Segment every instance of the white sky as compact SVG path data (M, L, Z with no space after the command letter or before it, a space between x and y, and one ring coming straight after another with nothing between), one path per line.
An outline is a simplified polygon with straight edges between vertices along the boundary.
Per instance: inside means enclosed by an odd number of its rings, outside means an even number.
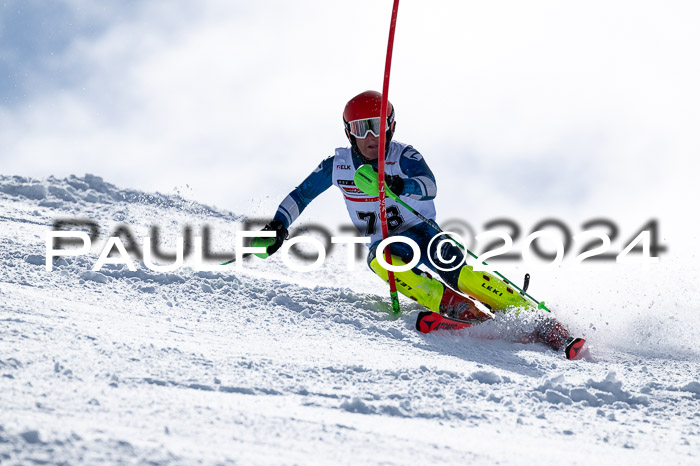
M392 1L297 1L97 2L69 0L53 2L0 2L0 71L9 77L0 94L0 174L38 176L94 173L119 186L170 193L181 188L187 197L250 216L271 216L280 200L337 146L347 146L340 115L346 100L365 89L380 89ZM572 228L597 215L619 221L626 238L651 217L659 217L666 242L688 248L698 240L694 203L700 198L695 171L700 150L697 133L700 126L700 61L696 58L700 39L700 8L696 1L426 1L403 0L399 12L390 95L397 111L397 140L411 144L423 153L439 181L438 219L461 217L477 227L494 217L514 217L526 230L535 220L552 216L570 219ZM346 223L339 193L324 194L304 215Z

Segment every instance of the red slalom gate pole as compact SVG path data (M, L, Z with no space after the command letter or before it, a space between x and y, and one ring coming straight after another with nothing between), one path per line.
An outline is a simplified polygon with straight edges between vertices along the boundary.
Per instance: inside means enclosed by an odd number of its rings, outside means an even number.
M385 167L386 128L388 109L388 97L390 73L394 38L399 2L399 0L394 0L393 5L389 35L384 74L380 118L379 154L378 171L380 215L382 234L385 240L388 236L388 230L386 214ZM399 313L400 309L395 279L394 274L391 270L387 270L393 309L394 313ZM387 264L392 265L392 260L390 248L388 247L383 251Z

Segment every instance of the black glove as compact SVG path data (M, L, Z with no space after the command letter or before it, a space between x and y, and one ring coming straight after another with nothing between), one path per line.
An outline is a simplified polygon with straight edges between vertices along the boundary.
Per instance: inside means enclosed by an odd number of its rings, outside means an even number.
M387 176L385 180L387 185L392 192L398 196L403 193L404 185L404 181L400 176L396 175L390 175L392 176Z
M276 237L254 237L250 246L257 247L264 247L266 252L252 254L264 259L271 255L279 249L288 236L288 231L281 222L273 220L264 227L261 231L272 231L276 232Z
M275 240L275 242L267 247L267 251L268 255L272 255L280 248L282 244L288 237L288 231L280 221L273 220L263 228L263 231L276 231L276 238L269 238Z

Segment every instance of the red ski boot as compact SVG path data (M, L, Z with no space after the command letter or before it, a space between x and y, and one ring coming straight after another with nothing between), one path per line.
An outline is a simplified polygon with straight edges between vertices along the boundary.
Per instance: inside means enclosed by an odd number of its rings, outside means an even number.
M568 330L560 323L552 318L545 318L537 324L533 333L521 340L524 343L543 343L557 351L563 348L567 359L575 359L579 356L582 349L586 342L586 339L571 337Z
M478 309L472 300L455 292L449 287L445 286L441 302L439 306L440 314L441 314L454 319L465 320L485 320L489 318L489 316Z
M569 337L569 332L564 326L552 318L546 318L537 324L533 336L533 342L543 343L555 350L559 350L565 346Z

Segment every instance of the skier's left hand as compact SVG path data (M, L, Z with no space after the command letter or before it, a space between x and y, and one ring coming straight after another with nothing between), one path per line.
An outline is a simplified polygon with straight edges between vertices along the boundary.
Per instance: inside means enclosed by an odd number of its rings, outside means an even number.
M386 176L386 184L392 192L398 196L403 193L404 185L403 179L397 175Z

